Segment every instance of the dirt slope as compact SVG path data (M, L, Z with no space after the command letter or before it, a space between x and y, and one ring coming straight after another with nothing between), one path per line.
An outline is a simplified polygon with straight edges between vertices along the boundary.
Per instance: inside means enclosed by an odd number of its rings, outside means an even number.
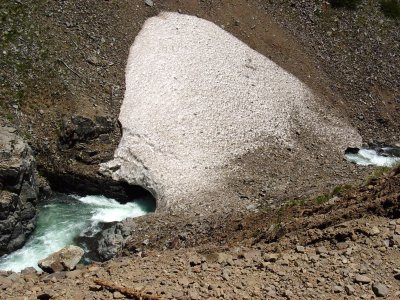
M124 299L124 288L159 295L161 299L374 299L377 295L396 300L400 294L400 221L399 216L400 192L400 169L398 168L379 179L371 179L363 186L346 191L337 192L337 196L325 204L317 205L312 201L288 205L274 210L258 211L233 211L224 218L202 220L200 215L186 220L178 215L163 219L152 220L146 217L137 223L137 232L125 249L123 256L103 264L95 264L79 268L75 271L50 274L21 274L1 273L0 278L0 295L6 299ZM99 279L109 281L114 288L110 291L99 285Z

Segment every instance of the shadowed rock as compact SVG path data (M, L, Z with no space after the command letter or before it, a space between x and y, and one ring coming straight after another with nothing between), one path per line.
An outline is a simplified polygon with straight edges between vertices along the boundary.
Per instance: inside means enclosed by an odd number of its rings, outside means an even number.
M0 256L11 252L21 247L34 229L36 218L36 205L38 198L39 190L37 178L36 164L30 148L20 137L16 135L16 130L9 127L0 127Z

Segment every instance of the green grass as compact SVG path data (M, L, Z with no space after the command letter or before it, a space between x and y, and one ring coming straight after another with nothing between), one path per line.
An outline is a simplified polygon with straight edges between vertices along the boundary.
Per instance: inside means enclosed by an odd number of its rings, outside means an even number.
M305 199L290 199L286 201L285 204L286 207L303 206L305 205Z
M327 194L322 194L324 195L321 195L317 197L316 197L314 201L318 204L323 204L327 202L331 199L331 195Z
M346 185L339 185L334 188L332 192L332 196L341 196L346 192L352 188L352 186L348 184L344 184Z
M398 0L381 0L381 9L383 13L386 17L398 20L400 20L400 1Z

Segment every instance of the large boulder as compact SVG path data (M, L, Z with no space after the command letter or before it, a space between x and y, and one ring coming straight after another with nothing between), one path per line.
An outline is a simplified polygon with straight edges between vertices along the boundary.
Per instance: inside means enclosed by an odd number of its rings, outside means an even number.
M37 178L36 164L30 148L16 133L15 128L5 127L0 127L0 255L9 253L21 247L34 229L36 218L36 205L38 200L39 190Z
M265 182L279 178L284 173L289 176L300 170L298 176L305 178L305 183L312 184L313 179L307 178L307 174L316 174L315 166L330 162L330 158L341 156L347 147L361 145L361 136L331 106L327 107L327 100L319 97L299 80L216 25L200 18L176 13L163 13L147 20L131 47L126 70L126 91L119 118L122 125L123 135L112 161L101 166L100 171L116 179L143 186L158 199L158 209L187 207L189 203L202 202L217 198L213 192L220 191L218 196L227 196L230 192L226 187L227 182L233 178L252 180L244 178L249 168L240 170L238 160L252 152L253 166L265 164ZM294 176L271 186L285 190L290 189L290 183L299 180ZM293 168L280 168L279 164L293 166ZM288 154L276 156L277 151ZM323 156L324 161L316 161ZM274 173L267 173L274 168Z
M50 273L65 271L69 271L73 270L82 258L84 254L84 250L78 246L70 245L52 254L46 258L38 262L38 266L44 271Z

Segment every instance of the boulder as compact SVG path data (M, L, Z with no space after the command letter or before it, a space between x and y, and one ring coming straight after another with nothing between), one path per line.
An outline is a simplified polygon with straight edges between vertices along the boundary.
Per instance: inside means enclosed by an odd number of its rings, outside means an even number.
M84 250L78 246L70 245L52 254L46 258L38 262L38 266L44 271L50 273L65 271L69 271L73 270L82 258L84 254Z
M126 90L119 117L122 127L123 135L112 161L101 165L100 172L113 178L146 188L157 198L157 210L188 208L188 203L202 203L211 199L225 199L237 197L228 186L229 182L243 182L245 175L255 169L242 164L242 171L238 165L239 160L250 155L249 161L258 161L267 167L259 173L265 173L265 186L273 186L267 182L293 172L289 169L283 170L282 166L290 165L299 170L304 167L305 172L299 171L299 178L290 178L290 183L319 172L315 167L339 161L347 147L360 147L362 139L354 127L322 99L298 79L215 24L198 17L166 12L147 20L131 47L126 70ZM292 188L279 182L275 186L284 192ZM275 167L277 174L267 172ZM317 161L322 156L325 161ZM307 183L313 179L303 179ZM289 148L288 155L283 153Z
M60 144L62 148L70 148L74 147L78 143L87 143L91 141L100 137L101 135L108 134L113 131L115 127L114 121L110 117L106 116L96 116L92 118L86 116L74 115L69 119L65 118L63 121L60 136Z
M5 127L0 127L0 237L0 256L11 252L21 247L34 229L36 218L36 206L39 195L38 177L37 173L35 160L32 154L32 150L16 133L15 128Z

